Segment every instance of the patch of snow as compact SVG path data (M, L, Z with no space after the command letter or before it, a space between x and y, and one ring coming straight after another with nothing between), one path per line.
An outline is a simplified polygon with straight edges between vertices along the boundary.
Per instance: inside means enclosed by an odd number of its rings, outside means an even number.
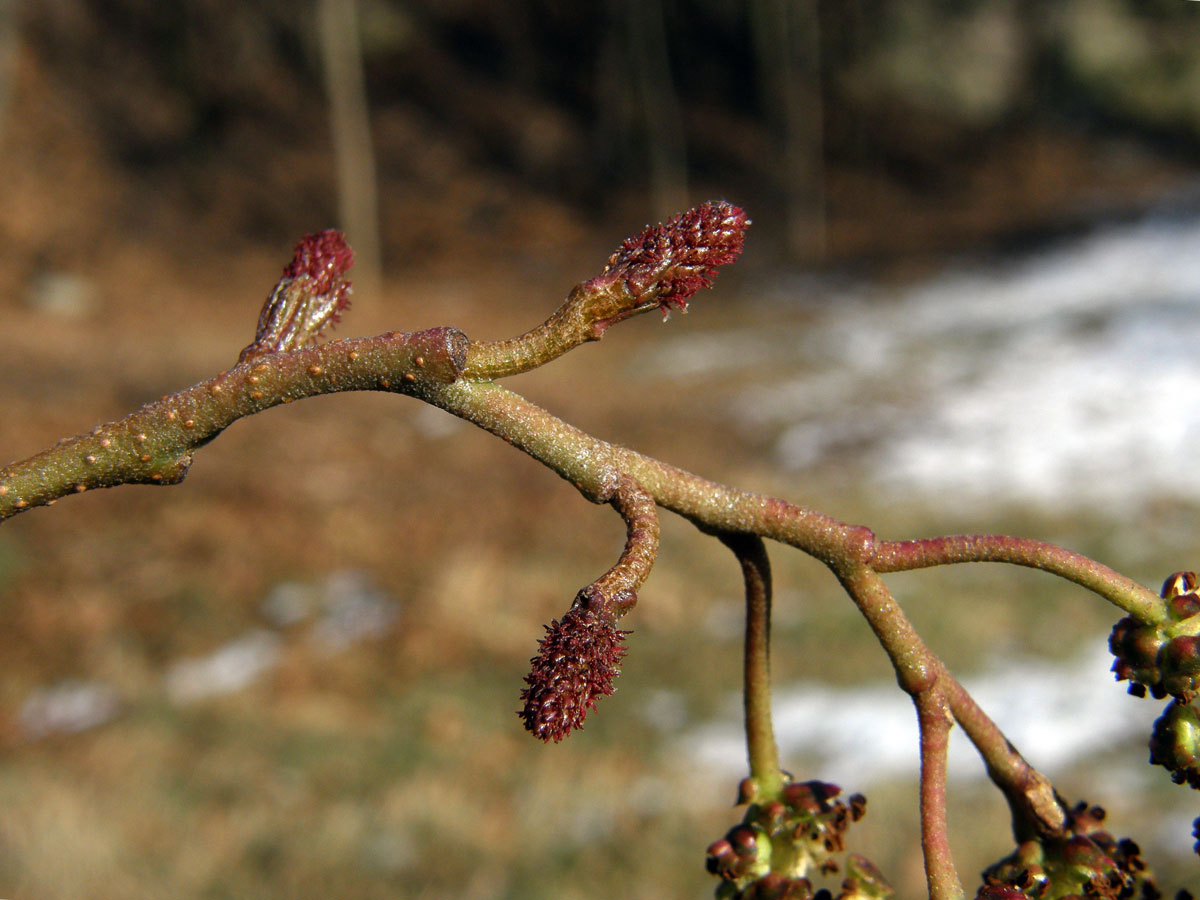
M281 652L279 636L263 629L255 629L226 643L207 656L175 662L167 670L164 681L168 697L174 702L184 704L232 693L247 687L278 664Z
M1013 260L963 264L917 284L899 290L867 285L831 288L818 300L806 305L790 358L777 365L770 380L748 386L730 407L743 429L773 432L776 458L786 467L808 467L853 452L867 479L893 495L948 503L1013 500L1055 508L1112 509L1164 496L1200 501L1200 353L1200 228L1200 216L1157 214L1136 223L1109 226Z
M1049 773L1110 751L1124 741L1146 741L1164 703L1130 697L1110 672L1111 659L1101 638L1097 640L1098 651L1062 664L1039 661L1006 661L1004 668L963 680L966 688L1032 765ZM840 689L815 682L800 682L777 689L773 705L776 736L782 760L810 759L821 777L860 791L880 781L914 777L919 770L917 723L911 700L891 682ZM685 733L680 740L681 752L688 753L705 765L737 778L746 771L746 751L738 697L728 716ZM959 727L952 730L947 772L951 780L981 780L987 777L980 760ZM1138 754L1137 762L1144 767L1145 753Z
M103 725L117 716L121 706L116 690L102 682L67 679L49 687L37 688L22 704L19 714L19 720L23 732L28 739L36 740L57 734L73 734Z
M363 571L350 570L331 574L324 583L322 593L322 615L313 627L312 638L318 646L327 652L337 652L361 641L381 636L388 632L399 616L399 605L375 586Z

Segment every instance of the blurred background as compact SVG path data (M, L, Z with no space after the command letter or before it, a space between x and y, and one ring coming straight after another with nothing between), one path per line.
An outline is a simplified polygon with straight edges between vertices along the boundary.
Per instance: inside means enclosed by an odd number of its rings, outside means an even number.
M593 4L413 0L1 2L0 14L0 458L17 459L232 365L297 238L325 226L345 227L359 255L355 306L337 336L455 324L477 339L511 336L539 322L629 234L686 206L721 196L746 207L754 221L744 258L682 317L645 316L510 386L585 429L716 479L800 501L893 538L982 530L1018 532L1082 550L1150 585L1198 562L1200 404L1200 4L1183 0L838 0L615 0ZM659 564L641 595L620 688L566 744L543 748L519 729L517 695L542 627L615 558L624 537L619 520L502 443L404 397L322 397L238 422L202 453L180 487L93 492L4 524L0 549L0 895L11 897L701 898L712 895L702 851L740 817L730 806L745 766L738 722L741 595L736 565L713 540L667 518ZM1033 572L967 566L891 579L918 628L1067 797L1106 805L1114 832L1138 839L1167 887L1200 885L1189 833L1197 802L1144 762L1154 707L1111 684L1104 642L1118 611ZM775 671L783 758L798 779L823 778L869 795L868 815L849 836L909 897L921 894L911 709L855 612L821 567L778 547ZM1010 850L1006 814L967 747L954 748L951 823L965 881Z

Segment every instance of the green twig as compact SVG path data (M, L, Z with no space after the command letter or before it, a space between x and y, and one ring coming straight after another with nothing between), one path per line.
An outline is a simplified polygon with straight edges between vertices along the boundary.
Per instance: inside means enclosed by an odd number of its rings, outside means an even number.
M1010 810L1014 837L1019 841L1040 837L1061 835L1067 821L1066 814L1048 778L1031 766L995 723L978 705L974 699L948 672L942 671L940 682L951 712L981 756L991 780L1004 794Z
M720 540L733 551L741 567L745 586L744 678L743 683L744 719L751 779L755 782L755 801L763 804L779 797L784 780L780 767L771 711L770 658L770 640L772 585L769 560L764 542L757 535L735 534L719 534Z
M34 456L0 469L0 520L76 492L125 484L175 484L183 480L192 462L192 454L236 420L298 399L343 391L370 390L415 394L423 385L453 382L462 370L469 342L463 333L450 327L412 333L389 333L374 337L338 341L307 349L259 355L197 385L148 404L128 416L67 439Z

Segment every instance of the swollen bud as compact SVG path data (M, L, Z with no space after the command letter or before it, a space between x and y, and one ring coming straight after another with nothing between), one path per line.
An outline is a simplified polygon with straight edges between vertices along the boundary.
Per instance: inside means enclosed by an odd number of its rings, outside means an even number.
M1193 788L1200 789L1200 712L1194 704L1182 704L1174 699L1155 723L1150 742L1150 763L1167 768L1176 784L1188 783Z
M709 847L706 868L723 881L716 893L721 900L818 900L832 897L826 889L814 892L808 876L814 871L827 876L841 870L836 856L845 853L847 829L865 814L866 798L855 793L844 801L838 799L842 792L837 785L816 781L785 783L777 798L751 803L742 822ZM890 900L895 895L878 869L867 858L849 853L845 860L845 878L838 900Z
M756 825L742 824L730 830L724 839L715 842L707 849L706 870L726 882L738 883L743 887L767 874L770 868L772 846L768 835Z
M1035 898L1094 898L1106 900L1140 897L1145 898L1162 896L1137 844L1129 839L1116 839L1102 827L1105 816L1103 809L1079 803L1067 811L1067 823L1062 835L1044 836L1025 841L1009 856L986 869L983 874L984 884L976 900L1015 900L1020 897Z
M1121 619L1114 627L1109 640L1109 648L1116 658L1112 668L1118 680L1130 680L1130 692L1144 697L1147 691L1156 698L1161 699L1169 695L1183 703L1190 703L1200 692L1200 592L1197 588L1200 581L1194 572L1177 572L1166 579L1161 594L1167 602L1167 618L1161 622L1149 624L1130 616Z
M349 305L350 282L344 277L353 264L353 253L341 232L327 230L305 236L296 245L293 257L262 309L254 341L241 352L239 363L262 355L299 349L317 340L326 328L339 320L341 314Z

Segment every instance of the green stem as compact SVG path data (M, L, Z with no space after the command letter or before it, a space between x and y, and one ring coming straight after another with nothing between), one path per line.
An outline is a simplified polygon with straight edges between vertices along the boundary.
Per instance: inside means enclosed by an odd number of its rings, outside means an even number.
M936 682L941 670L938 660L923 642L878 574L866 566L859 566L849 571L835 573L844 588L863 615L891 661L901 688L912 696L930 689Z
M576 286L563 303L546 321L520 336L505 340L473 342L462 377L468 380L489 381L529 371L550 362L584 343L601 339L610 326L629 317L658 308L658 302L640 303L630 295L623 282L600 277Z
M946 674L940 662L924 644L877 573L863 565L851 571L837 573L844 587L862 613L891 660L900 686L914 699L920 727L922 845L931 900L956 900L964 896L948 844L945 802L946 755L951 721L947 701L940 684Z
M776 499L716 483L631 450L602 441L566 423L526 399L492 382L460 381L447 385L423 384L419 392L421 399L472 422L539 460L595 502L605 502L619 473L629 474L661 506L680 515L708 531L751 533L790 544L821 560L848 564L870 556L873 536L869 529L845 524L823 514Z
M1066 824L1066 816L1049 779L1029 764L996 724L978 705L974 699L950 673L943 671L940 678L942 689L954 717L977 750L987 769L989 777L1005 796L1011 814L1013 835L1018 842L1041 836L1060 835Z
M744 719L751 779L755 782L755 802L764 803L779 798L784 784L773 727L771 708L770 662L770 630L772 587L769 561L764 541L755 535L737 534L720 534L719 539L734 552L741 567L745 584L746 616L744 647Z

